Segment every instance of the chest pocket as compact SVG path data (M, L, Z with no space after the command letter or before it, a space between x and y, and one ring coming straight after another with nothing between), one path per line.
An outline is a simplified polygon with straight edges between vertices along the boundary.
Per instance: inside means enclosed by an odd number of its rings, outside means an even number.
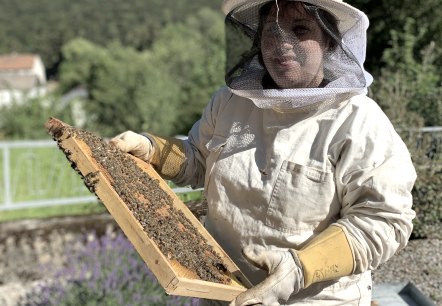
M269 205L266 216L266 225L283 232L296 234L300 231L312 229L316 227L330 215L331 207L335 193L335 186L332 172L324 172L317 169L304 166L288 161L284 161L276 180L271 196Z

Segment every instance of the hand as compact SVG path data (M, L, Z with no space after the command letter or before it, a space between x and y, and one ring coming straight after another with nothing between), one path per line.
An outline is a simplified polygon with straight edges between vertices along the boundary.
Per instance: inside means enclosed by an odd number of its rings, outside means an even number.
M243 249L243 253L246 259L252 264L260 268L268 271L269 275L266 279L254 287L238 295L236 299L230 303L230 306L258 305L271 306L275 306L285 302L289 299L290 295L298 293L304 286L304 277L300 262L295 252L287 251L268 250L261 246L249 246Z
M149 163L153 155L154 149L151 141L147 137L137 133L130 131L126 131L116 136L110 140L110 144L111 143L123 151L131 154Z

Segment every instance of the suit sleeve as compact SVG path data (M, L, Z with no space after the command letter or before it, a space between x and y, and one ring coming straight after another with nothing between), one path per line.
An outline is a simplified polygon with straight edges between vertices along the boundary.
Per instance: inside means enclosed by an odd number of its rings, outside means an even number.
M213 137L218 117L225 103L229 100L232 95L225 86L213 95L210 101L204 110L200 119L194 124L189 133L187 140L184 141L186 159L180 172L173 180L177 185L184 186L190 185L194 188L199 188L204 186L204 182L206 167L206 159L209 153L207 148L207 144Z
M374 113L361 117L357 115L353 118L353 122L349 123L351 127L347 130L345 139L338 145L339 157L336 164L336 181L338 193L342 204L341 215L337 223L345 227L347 231L355 260L355 273L376 269L381 264L385 262L399 250L405 247L411 234L413 226L412 221L415 216L412 206L412 198L411 191L416 178L416 174L407 148L395 131L386 117L381 112L374 109Z

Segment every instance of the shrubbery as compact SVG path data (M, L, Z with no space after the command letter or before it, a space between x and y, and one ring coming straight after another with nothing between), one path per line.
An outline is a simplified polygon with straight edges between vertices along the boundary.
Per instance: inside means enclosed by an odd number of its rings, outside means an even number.
M432 42L423 47L419 42L425 32L425 27L421 28L416 26L416 21L407 17L403 30L390 30L391 46L383 51L382 60L384 64L373 85L370 89L370 95L380 105L402 137L410 150L418 176L413 191L413 207L417 215L414 221L413 238L442 238L442 201L440 197L442 193L442 132L424 133L419 129L425 126L442 126L442 94L440 68L436 60L441 51L440 47Z
M405 142L411 154L412 158L417 174L417 178L412 192L413 200L413 208L416 213L416 217L413 221L414 226L412 236L412 238L442 238L442 200L441 196L442 192L442 132L432 131L434 132L424 132L418 129L413 130L404 130L399 132Z
M32 289L20 302L20 306L50 306L55 305L60 306L77 305L90 306L99 305L114 306L130 305L135 306L140 305L176 305L189 306L196 305L196 299L166 295L164 290L142 260L131 244L121 232L109 233L98 238L95 234L89 234L79 245L75 244L67 247L65 252L66 264L62 269L52 266L45 267L48 276L47 280Z
M418 178L413 190L414 209L416 212L416 217L414 221L413 238L435 238L442 239L442 201L441 197L442 193L442 168L437 169L429 168L421 168L417 167Z

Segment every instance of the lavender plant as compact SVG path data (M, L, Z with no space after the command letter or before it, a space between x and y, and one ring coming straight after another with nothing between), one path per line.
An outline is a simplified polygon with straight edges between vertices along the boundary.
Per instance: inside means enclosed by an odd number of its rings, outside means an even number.
M166 295L163 289L131 244L121 232L113 233L109 232L99 238L94 232L86 235L83 242L84 247L79 248L73 244L65 249L66 265L62 268L54 269L50 266L46 267L46 271L51 277L33 288L20 302L20 306L66 306L83 305L87 306L104 305L124 305L128 306L147 305L175 305L190 306L197 305L197 299Z

